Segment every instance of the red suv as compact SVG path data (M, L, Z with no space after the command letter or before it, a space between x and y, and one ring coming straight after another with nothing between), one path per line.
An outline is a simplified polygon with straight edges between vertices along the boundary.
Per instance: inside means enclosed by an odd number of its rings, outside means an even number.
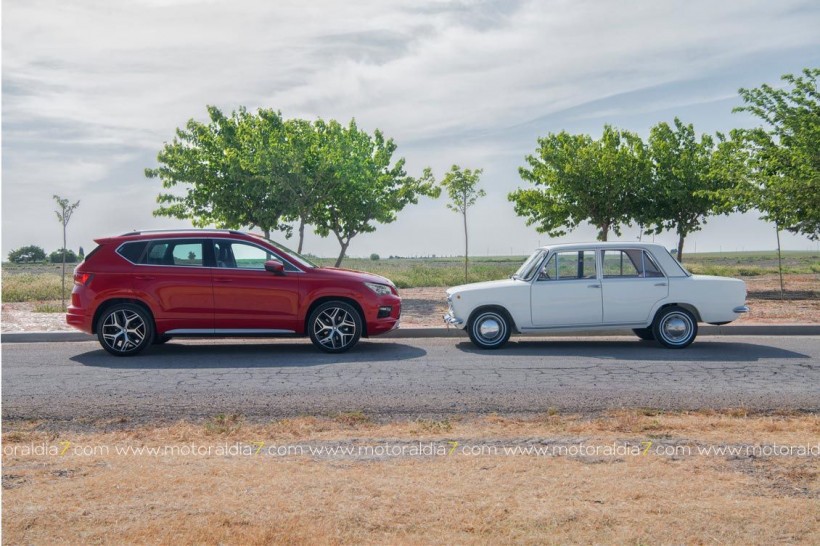
M72 296L66 319L68 324L87 333L96 334L103 348L111 354L125 356L137 354L151 344L161 344L176 336L309 336L316 346L326 352L343 352L354 346L360 338L381 334L398 327L402 302L394 284L386 278L367 273L341 269L318 267L307 259L264 237L231 230L138 231L96 240L98 245L75 270Z

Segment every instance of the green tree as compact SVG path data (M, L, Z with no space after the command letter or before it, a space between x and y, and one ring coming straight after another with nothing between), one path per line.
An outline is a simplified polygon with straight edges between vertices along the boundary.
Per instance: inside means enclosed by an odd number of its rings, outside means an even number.
M9 252L8 257L9 262L18 263L40 262L46 260L46 254L43 248L35 245L30 245L15 249Z
M78 256L78 261L83 261L85 257L85 253L83 247L81 246L79 247Z
M620 225L631 223L639 189L645 186L651 176L646 146L638 135L606 125L600 140L595 140L587 135L574 135L564 132L539 138L536 154L525 157L529 166L518 169L522 179L534 184L535 188L519 189L509 194L508 199L514 203L516 213L526 218L527 225L537 224L535 229L555 237L564 235L586 220L599 230L598 240L606 241L610 230L620 236Z
M279 157L266 153L271 149L278 149L285 140L284 123L279 113L269 110L261 110L255 115L242 108L228 116L215 107L209 105L208 112L210 120L207 124L191 119L184 128L178 129L172 142L164 145L158 156L159 168L144 170L147 178L159 178L164 189L173 191L160 194L156 200L160 205L153 215L191 220L195 226L202 227L213 224L225 228L259 227L268 237L273 229L287 228L280 221L287 207L281 191L281 180L288 167ZM174 190L183 189L184 194Z
M465 241L465 255L464 268L465 282L468 282L468 242L467 213L469 208L474 205L477 199L486 195L483 189L477 189L483 169L462 169L457 165L453 165L441 182L442 188L446 191L451 203L446 204L450 210L460 213L463 217L463 222Z
M726 156L722 151L730 149L724 136L719 133L716 138L704 134L698 139L692 124L686 125L675 117L673 127L664 121L651 128L648 143L652 167L651 181L644 189L640 202L636 208L636 220L650 233L659 233L666 230L672 230L678 235L677 259L682 260L685 240L688 235L701 229L708 215L725 212L713 195L722 189L733 187L735 183L730 172L721 161Z
M358 128L354 120L346 127L332 120L325 125L323 137L322 169L333 182L323 192L323 201L311 212L316 233L323 237L333 233L340 244L340 253L335 263L336 267L340 266L351 241L357 234L376 231L375 223L389 223L394 221L398 212L408 205L417 203L420 196L437 196L441 194L428 167L420 178L409 177L404 169L405 159L393 161L396 145L392 139L386 139L379 129L370 134Z
M763 127L736 132L745 140L748 151L749 178L735 189L734 197L740 204L760 210L763 219L774 223L778 232L782 229L816 240L820 237L820 94L818 90L819 68L806 69L799 75L786 74L781 78L788 86L777 89L766 84L754 89L740 89L739 94L746 105L735 108L734 112L748 112L763 122Z
M79 200L72 204L68 199L62 198L56 194L52 196L58 207L55 213L62 226L63 243L62 252L62 285L61 298L62 308L66 309L65 300L65 276L66 262L67 232L67 226L74 212L80 204Z
M49 254L48 259L49 262L57 264L58 263L62 263L64 256L66 263L76 263L78 260L77 256L72 249L60 249L56 250Z

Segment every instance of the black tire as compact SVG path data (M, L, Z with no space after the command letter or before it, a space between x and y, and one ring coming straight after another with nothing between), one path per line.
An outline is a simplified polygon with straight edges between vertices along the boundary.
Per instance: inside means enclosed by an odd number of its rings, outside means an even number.
M153 343L155 330L152 317L140 306L126 303L114 305L105 309L97 321L96 329L99 342L106 351L115 356L132 356L137 354Z
M155 338L153 342L154 345L162 345L166 343L172 339L172 337L167 335L155 335Z
M655 337L652 331L651 327L647 328L639 328L633 329L634 334L642 340L647 341L654 341Z
M363 330L363 320L358 310L351 305L342 301L328 301L315 308L308 319L307 328L311 340L316 347L325 352L332 353L340 353L350 350L359 340Z
M511 322L506 313L493 309L477 311L470 320L467 327L467 332L473 344L482 349L497 349L503 346L508 340L511 334Z
M686 347L692 343L696 337L698 332L698 326L697 321L691 312L680 307L673 306L662 309L658 312L652 326L652 332L656 340L665 347L673 349L681 349Z

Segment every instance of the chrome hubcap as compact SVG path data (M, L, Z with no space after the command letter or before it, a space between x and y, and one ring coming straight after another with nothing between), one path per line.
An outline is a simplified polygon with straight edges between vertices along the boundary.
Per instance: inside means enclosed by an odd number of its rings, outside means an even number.
M353 339L356 333L356 324L352 315L347 311L341 308L330 308L319 314L314 323L314 333L319 342L324 346L333 349L339 349L348 345Z
M498 336L501 329L500 325L498 321L492 318L488 318L480 323L479 328L479 332L481 336L488 339L492 339Z
M143 342L146 336L147 332L146 324L137 312L126 310L118 310L107 316L103 324L102 331L102 335L105 342L111 349L120 352L127 352L136 348Z
M688 317L679 313L674 313L667 316L664 320L661 330L665 339L672 343L678 343L686 340L690 334L692 329L692 324Z

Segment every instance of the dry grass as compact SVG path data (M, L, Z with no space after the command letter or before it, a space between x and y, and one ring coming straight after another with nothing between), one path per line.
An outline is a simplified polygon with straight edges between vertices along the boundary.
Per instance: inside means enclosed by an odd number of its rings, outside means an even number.
M535 439L599 442L664 438L669 442L802 444L820 439L820 418L816 415L794 414L752 416L740 411L664 414L650 410L623 410L593 418L552 412L528 419L496 416L376 423L358 413L319 418L305 417L267 422L247 422L236 416L219 416L201 423L180 423L159 428L129 427L123 422L98 423L101 433L54 432L49 423L25 422L6 423L4 437L3 542L8 544L54 542L120 544L124 543L327 544L450 542L473 544L496 543L553 544L572 543L815 543L820 533L818 459L802 457L560 457L469 455L383 458L316 458L308 456L222 455L152 457L147 455L9 455L7 449L43 442L82 445L156 446L166 444L210 444L265 441L268 445L291 442L336 443L397 441L526 442Z

